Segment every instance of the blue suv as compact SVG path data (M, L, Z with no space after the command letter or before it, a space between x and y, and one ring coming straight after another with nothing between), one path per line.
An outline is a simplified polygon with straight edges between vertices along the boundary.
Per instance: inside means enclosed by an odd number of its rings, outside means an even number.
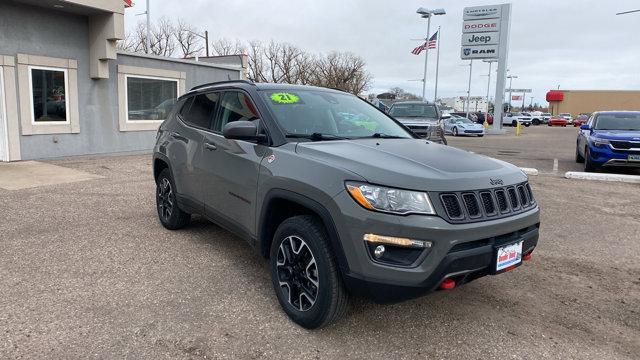
M576 150L576 162L583 163L585 171L589 172L596 171L599 167L622 166L640 168L640 111L604 111L594 113L586 124L582 125L578 134Z

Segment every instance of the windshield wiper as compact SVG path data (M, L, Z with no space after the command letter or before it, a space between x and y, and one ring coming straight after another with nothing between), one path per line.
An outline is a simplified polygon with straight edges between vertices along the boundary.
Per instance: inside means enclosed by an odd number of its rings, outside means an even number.
M406 137L391 135L386 134L382 133L375 133L369 136L359 137L362 138L376 138L395 139L406 138Z
M311 134L302 134L290 133L285 135L285 137L290 138L298 138L309 139L313 141L334 140L343 140L348 139L350 138L335 135L331 134L325 134L317 132L315 132Z

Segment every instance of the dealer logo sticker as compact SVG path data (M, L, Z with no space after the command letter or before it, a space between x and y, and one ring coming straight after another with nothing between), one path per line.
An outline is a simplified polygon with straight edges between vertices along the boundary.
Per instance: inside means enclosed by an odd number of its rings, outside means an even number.
M268 163L270 164L274 162L276 160L276 156L273 154L270 155L266 158Z

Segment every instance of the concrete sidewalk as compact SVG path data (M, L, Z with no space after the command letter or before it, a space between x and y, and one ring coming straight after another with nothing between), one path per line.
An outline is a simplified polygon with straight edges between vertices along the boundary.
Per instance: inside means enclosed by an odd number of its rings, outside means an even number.
M69 168L36 161L24 161L22 162L0 163L0 188L7 190L17 190L36 187L77 182L102 178L102 176L92 174Z

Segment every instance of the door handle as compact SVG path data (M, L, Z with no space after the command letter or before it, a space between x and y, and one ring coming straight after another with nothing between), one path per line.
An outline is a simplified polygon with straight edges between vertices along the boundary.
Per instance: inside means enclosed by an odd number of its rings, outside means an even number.
M212 143L206 142L204 145L204 147L208 150L212 151L217 150L217 147Z
M170 131L170 136L177 139L181 139L183 138L180 134L179 132L172 131L171 133Z

